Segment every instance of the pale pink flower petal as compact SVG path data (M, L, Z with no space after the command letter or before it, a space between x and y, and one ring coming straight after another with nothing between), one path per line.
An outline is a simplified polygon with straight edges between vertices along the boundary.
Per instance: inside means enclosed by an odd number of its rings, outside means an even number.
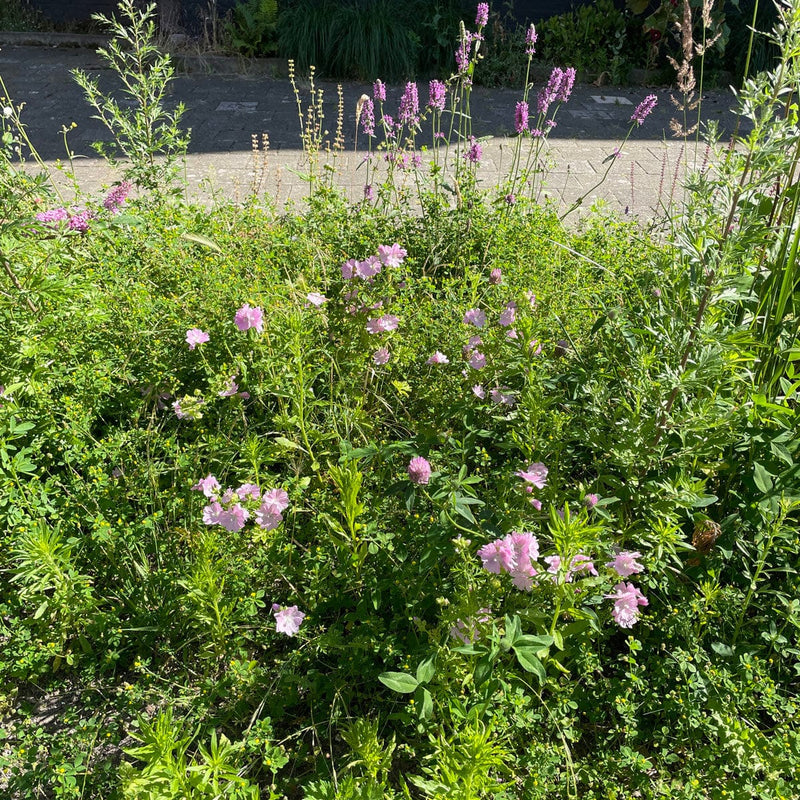
M248 304L244 304L235 314L234 321L238 329L243 332L254 327L259 334L263 331L263 310L259 307L252 307Z
M431 365L448 364L449 362L448 357L439 351L437 351L427 359L426 364Z
M328 301L328 298L324 295L320 293L316 292L309 292L306 297L308 304L318 307Z
M261 510L274 515L279 515L289 506L289 500L287 492L282 489L272 489L262 494L262 501Z
M300 611L296 605L284 608L274 604L272 608L276 622L276 631L291 637L297 634L306 615L305 613Z
M198 344L200 344L208 342L210 338L209 334L198 328L193 328L186 331L186 340L190 350L194 350Z
M462 321L466 324L470 324L478 328L482 328L485 324L486 320L486 315L484 311L478 308L474 308L467 311Z
M620 551L612 562L608 562L605 566L612 568L620 577L625 578L633 574L643 572L644 566L636 560L641 558L641 553L633 551Z
M396 243L392 245L380 245L378 248L378 257L383 265L389 267L399 267L402 263L408 252L398 244Z
M378 349L373 353L372 358L375 365L379 366L384 365L389 361L390 357L390 353L387 347L383 347Z
M221 487L219 482L213 474L209 474L206 478L201 479L190 488L194 491L202 491L206 497L216 499L218 491Z

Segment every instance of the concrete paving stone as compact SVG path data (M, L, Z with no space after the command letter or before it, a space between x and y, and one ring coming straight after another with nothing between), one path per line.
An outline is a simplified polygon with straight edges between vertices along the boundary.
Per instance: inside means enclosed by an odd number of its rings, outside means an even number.
M194 72L177 76L170 86L166 107L173 110L179 101L187 106L182 125L193 130L187 164L192 198L213 203L213 198L200 184L210 184L236 198L256 181L276 197L302 201L309 187L291 171L303 171L298 114L294 94L288 80L267 75L210 75ZM109 139L68 72L81 67L97 77L104 92L117 86L115 76L91 50L7 44L0 51L0 71L15 102L26 102L22 118L39 153L50 163L64 156L61 127L75 121L79 127L69 134L70 147L78 153L94 157L90 142ZM556 126L540 159L550 165L548 190L567 204L590 189L607 167L602 161L613 152L629 129L630 110L652 91L641 87L614 87L576 86L571 101L559 111ZM630 200L630 171L633 164L634 199L655 197L674 182L675 168L681 169L680 143L669 140L669 120L675 113L667 91L657 90L660 102L644 126L635 128L607 182L591 194L610 199L621 211ZM510 167L516 142L512 137L515 104L522 96L521 90L475 87L472 98L474 135L494 137L485 143L485 162L479 173L483 186L496 185L501 173ZM338 157L339 182L359 200L367 173L360 168L364 137L359 138L360 153L354 154L354 112L359 96L371 93L371 85L354 82L343 85L346 157ZM97 158L76 161L75 167L79 182L89 192L118 180L118 174ZM732 131L736 121L730 110L734 103L731 92L704 92L702 118L719 120L722 129ZM336 84L318 80L317 87L324 90L324 126L334 134L337 116ZM266 175L252 164L252 135L269 134ZM389 86L386 113L393 113L404 87ZM309 83L300 80L303 114L309 103ZM429 131L417 140L430 143ZM426 98L424 84L420 92L423 103ZM534 106L537 86L530 97Z

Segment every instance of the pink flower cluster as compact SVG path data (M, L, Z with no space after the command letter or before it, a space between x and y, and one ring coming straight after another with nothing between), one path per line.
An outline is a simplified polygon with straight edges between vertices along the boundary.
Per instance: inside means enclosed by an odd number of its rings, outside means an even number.
M397 329L399 325L399 318L393 315L387 314L380 317L368 319L366 326L367 333L375 334L392 331Z
M429 462L423 457L417 456L412 458L407 467L407 471L410 481L418 485L428 485L432 470Z
M524 532L513 532L486 545L479 549L478 554L483 563L483 567L488 571L497 574L505 572L511 575L515 586L523 591L530 591L533 583L533 578L538 572L534 564L539 555L539 548L537 539L532 533Z
M263 333L263 310L259 307L252 307L246 303L238 309L234 317L234 321L238 329L243 332L253 328L259 333Z
M113 214L117 214L120 208L126 200L128 195L132 188L132 183L124 180L109 191L103 203L104 207Z
M352 280L356 278L367 281L372 281L376 275L381 272L382 266L391 267L399 267L403 262L408 252L398 244L388 245L379 245L378 254L370 256L362 261L355 259L350 259L344 262L341 266L342 277L346 280Z
M604 596L608 599L614 599L614 608L612 612L612 618L622 628L631 628L638 620L640 614L639 607L648 605L648 600L637 587L630 583L620 582L614 588L614 592Z
M288 506L289 501L287 493L282 489L271 489L263 492L257 484L247 483L234 490L229 488L221 492L221 485L212 473L190 488L195 491L201 491L211 502L203 508L203 522L207 525L219 525L231 532L236 532L242 529L246 521L253 515L256 524L267 531L275 529L283 521L282 513Z
M35 215L36 220L52 228L59 227L61 223L66 222L67 228L84 234L88 231L93 214L89 209L74 209L68 210L62 207L48 210L49 211L40 212Z

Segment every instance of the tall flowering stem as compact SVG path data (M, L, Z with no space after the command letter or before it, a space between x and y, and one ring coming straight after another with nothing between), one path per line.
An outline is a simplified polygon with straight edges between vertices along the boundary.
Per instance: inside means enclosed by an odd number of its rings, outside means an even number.
M624 146L630 137L634 129L641 126L654 109L657 103L657 95L648 95L642 102L638 104L630 119L630 126L621 144L605 159L606 169L597 182L576 199L570 207L560 216L562 220L582 205L585 199L596 189L603 184L618 158Z

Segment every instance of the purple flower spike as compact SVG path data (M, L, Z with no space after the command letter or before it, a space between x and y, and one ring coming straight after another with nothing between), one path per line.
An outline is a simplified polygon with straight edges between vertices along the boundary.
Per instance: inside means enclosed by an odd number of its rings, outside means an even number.
M114 214L118 213L120 207L125 201L132 187L131 183L127 181L123 181L111 190L110 190L105 199L103 204L105 208Z
M515 112L515 131L519 134L529 130L529 106L527 102L520 101L522 102L517 102Z
M406 86L400 102L399 115L400 122L412 126L417 124L418 120L419 105L417 84L413 82L408 82Z
M363 102L361 109L361 117L360 119L362 132L368 136L373 136L375 131L375 126L374 105L373 100L367 97Z
M429 84L429 107L440 112L444 111L446 102L446 87L441 81L435 80L431 80Z
M526 49L525 51L527 55L532 56L535 52L535 47L538 37L534 24L531 24L526 33Z
M575 69L572 67L568 67L563 73L561 82L557 98L558 102L567 102L570 96L575 83L576 73Z
M645 119L650 115L657 103L657 95L651 94L646 97L635 109L629 121L640 126L643 124Z
M480 28L486 26L488 22L489 8L489 4L485 2L480 2L477 7L476 20L476 26Z

